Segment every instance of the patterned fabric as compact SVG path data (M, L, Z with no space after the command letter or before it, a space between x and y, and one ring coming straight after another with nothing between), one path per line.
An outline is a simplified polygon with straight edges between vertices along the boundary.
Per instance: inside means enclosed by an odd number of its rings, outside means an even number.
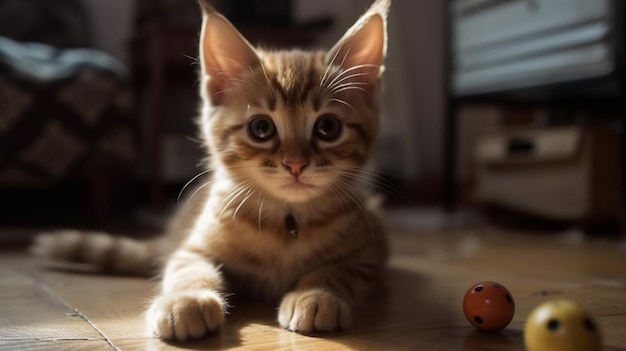
M91 50L59 50L40 44L20 44L0 37L0 185L47 186L69 177L87 177L105 172L129 172L136 156L136 139L131 116L132 98L123 67L111 58L99 52Z

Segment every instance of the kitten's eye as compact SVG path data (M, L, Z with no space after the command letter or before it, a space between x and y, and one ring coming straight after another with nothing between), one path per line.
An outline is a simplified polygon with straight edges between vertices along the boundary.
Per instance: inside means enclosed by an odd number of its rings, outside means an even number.
M342 123L335 115L327 114L320 117L316 122L314 128L314 132L315 136L325 141L332 141L338 138L342 131Z
M269 116L263 115L259 115L252 118L248 126L248 130L251 136L256 140L262 142L266 141L270 139L274 136L276 132L276 128L272 120Z

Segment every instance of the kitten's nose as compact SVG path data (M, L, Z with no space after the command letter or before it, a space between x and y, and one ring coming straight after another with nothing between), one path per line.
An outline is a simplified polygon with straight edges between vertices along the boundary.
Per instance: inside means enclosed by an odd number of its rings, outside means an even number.
M287 159L287 158L282 161L282 165L287 169L289 170L292 175L297 176L301 174L305 167L309 166L309 161L308 161L304 159L297 158L299 159Z

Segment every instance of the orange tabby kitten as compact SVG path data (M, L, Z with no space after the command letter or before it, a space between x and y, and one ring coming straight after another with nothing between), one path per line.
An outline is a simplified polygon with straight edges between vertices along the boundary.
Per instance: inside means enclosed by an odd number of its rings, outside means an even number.
M228 293L245 292L261 298L279 301L278 322L283 328L304 333L331 331L348 328L351 322L351 307L369 292L387 257L387 244L374 201L367 200L358 184L379 129L380 83L386 47L386 16L391 0L377 0L329 52L271 51L253 48L227 20L208 5L201 3L203 18L200 45L202 111L198 122L202 138L209 154L210 179L195 193L175 218L165 236L146 242L96 233L68 232L39 236L33 249L37 254L59 259L88 262L115 272L150 273L157 257L165 257L160 290L146 313L146 321L153 333L164 339L183 340L202 337L223 325Z

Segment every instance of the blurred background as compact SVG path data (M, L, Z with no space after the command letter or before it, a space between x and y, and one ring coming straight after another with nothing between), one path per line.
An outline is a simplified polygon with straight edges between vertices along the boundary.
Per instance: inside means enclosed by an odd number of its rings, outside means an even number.
M621 131L626 117L624 65L624 5L622 0L394 0L389 20L389 47L385 75L383 132L375 156L393 224L405 228L442 228L509 219L514 225L571 226L620 234L624 200L622 168L625 148ZM160 225L185 183L202 170L197 167L200 154L193 123L198 105L195 61L200 17L195 0L0 0L0 225L5 228L35 228L55 226L107 227L121 223ZM370 0L214 0L213 5L227 16L253 44L275 47L329 48L370 4Z

